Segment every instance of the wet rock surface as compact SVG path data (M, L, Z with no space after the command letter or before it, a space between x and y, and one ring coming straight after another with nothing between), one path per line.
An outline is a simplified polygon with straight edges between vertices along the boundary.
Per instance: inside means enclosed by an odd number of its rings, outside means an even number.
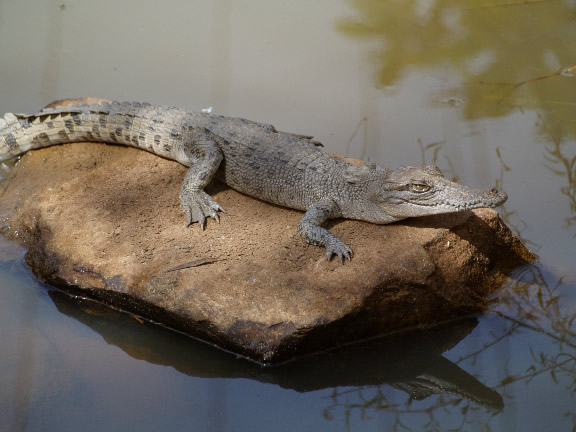
M1 232L27 245L27 262L40 279L73 294L93 299L162 324L264 364L280 362L339 345L409 327L427 325L481 310L509 271L532 257L493 210L486 209L415 219L384 226L346 220L331 221L328 228L354 249L353 262L326 261L323 249L306 244L295 231L302 212L279 207L245 196L216 182L207 190L226 210L219 225L210 219L204 232L197 226L186 227L184 215L178 204L178 194L186 167L139 150L91 143L61 145L26 154L1 187L0 204Z

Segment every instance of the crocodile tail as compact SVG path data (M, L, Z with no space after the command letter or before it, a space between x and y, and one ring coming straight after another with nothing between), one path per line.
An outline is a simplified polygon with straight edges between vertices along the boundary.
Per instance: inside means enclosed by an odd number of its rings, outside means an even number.
M52 104L36 114L31 115L7 113L0 121L0 161L11 159L31 150L59 144L87 141L120 144L138 147L154 152L152 144L148 142L157 136L149 133L150 139L146 140L142 130L154 129L154 119L143 118L140 114L142 109L148 108L150 104L109 102L73 104L64 106Z
M23 126L18 115L11 113L6 113L4 118L0 118L0 161L8 160L25 152L26 150L21 148L20 137L24 135Z
M76 141L75 136L70 136L66 133L65 122L62 112L51 109L46 109L36 114L32 115L9 113L5 113L4 118L0 118L0 161L8 160L31 150L58 144Z
M59 144L83 141L94 141L102 138L99 136L95 137L88 133L86 128L99 116L107 112L109 104L83 104L65 106L47 107L34 115L7 113L0 121L0 161L16 157L30 150ZM88 121L84 126L81 118Z
M33 115L6 113L4 118L0 118L0 161L11 159L33 149L41 148L59 144L83 141L105 141L99 134L93 135L88 130L99 117L107 114L111 104L89 104L48 107Z

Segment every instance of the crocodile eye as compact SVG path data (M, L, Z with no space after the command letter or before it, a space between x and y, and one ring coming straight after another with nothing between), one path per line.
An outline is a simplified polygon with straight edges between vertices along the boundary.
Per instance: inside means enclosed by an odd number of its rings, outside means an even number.
M428 184L422 183L411 183L410 185L410 189L414 192L419 193L426 192L430 190L430 186Z

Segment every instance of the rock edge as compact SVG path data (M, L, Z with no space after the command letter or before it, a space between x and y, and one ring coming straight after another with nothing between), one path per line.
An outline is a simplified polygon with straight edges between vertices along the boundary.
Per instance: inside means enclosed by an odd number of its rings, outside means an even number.
M327 262L322 249L307 245L295 232L302 213L261 202L214 183L209 192L227 209L219 225L210 221L205 232L198 227L187 227L178 203L178 192L186 167L136 149L80 142L26 153L2 187L0 211L3 233L28 245L27 262L39 278L74 295L91 298L162 324L261 363L277 363L333 347L409 327L429 325L483 309L487 298L499 288L505 274L532 257L493 210L485 209L404 221L393 225L380 226L356 221L332 221L329 228L352 247L355 255L351 263Z

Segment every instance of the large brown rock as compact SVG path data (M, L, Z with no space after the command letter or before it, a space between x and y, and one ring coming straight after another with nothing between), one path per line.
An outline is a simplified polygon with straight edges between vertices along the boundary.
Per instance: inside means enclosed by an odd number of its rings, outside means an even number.
M210 220L204 232L197 226L185 227L185 217L178 205L179 189L186 167L136 149L81 142L26 153L2 186L0 210L2 232L27 244L27 261L38 277L73 294L91 298L173 328L259 362L279 362L346 343L408 327L431 324L483 309L487 297L499 287L505 274L531 256L493 210L483 209L455 214L414 219L387 226L344 220L330 222L330 229L354 249L352 262L327 261L323 249L306 244L295 231L302 213L253 199L216 183L207 191L226 209L219 224Z

